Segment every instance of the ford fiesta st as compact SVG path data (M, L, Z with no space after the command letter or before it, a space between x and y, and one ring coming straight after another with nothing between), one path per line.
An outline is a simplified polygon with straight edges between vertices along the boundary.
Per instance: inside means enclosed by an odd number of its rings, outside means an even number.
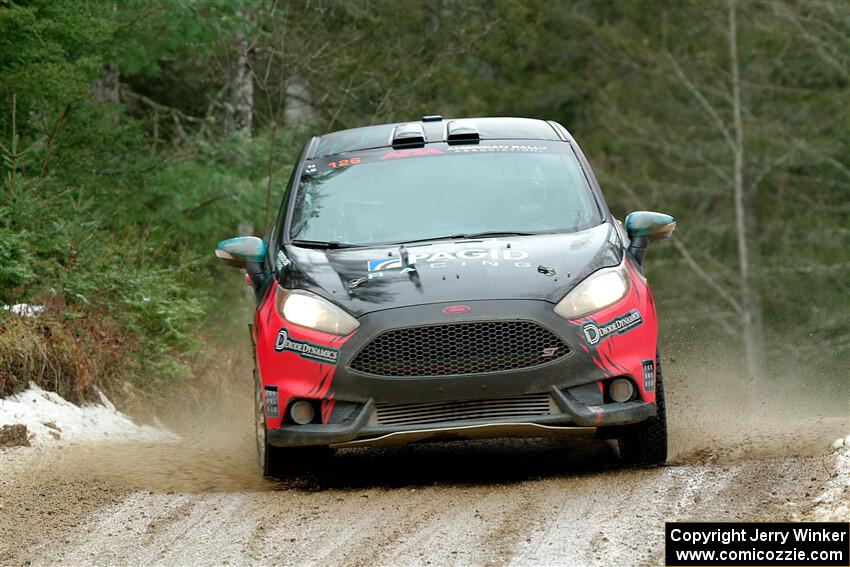
M314 137L305 145L294 169L277 218L265 240L246 236L219 242L215 254L227 264L245 269L258 301L251 335L255 349L256 421L260 461L266 475L279 474L298 446L349 447L488 437L550 436L576 428L595 428L602 437L617 440L622 460L636 464L663 463L667 453L666 421L653 298L641 266L648 243L669 237L676 225L671 216L649 212L631 212L622 224L611 216L591 168L572 136L557 122L515 118L446 119L430 115L420 121L358 128Z

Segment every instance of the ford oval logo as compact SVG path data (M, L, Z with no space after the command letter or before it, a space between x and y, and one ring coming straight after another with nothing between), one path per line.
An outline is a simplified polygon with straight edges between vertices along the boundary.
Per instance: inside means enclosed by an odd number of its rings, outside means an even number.
M467 305L452 305L442 309L442 312L446 314L461 314L470 312L473 309Z

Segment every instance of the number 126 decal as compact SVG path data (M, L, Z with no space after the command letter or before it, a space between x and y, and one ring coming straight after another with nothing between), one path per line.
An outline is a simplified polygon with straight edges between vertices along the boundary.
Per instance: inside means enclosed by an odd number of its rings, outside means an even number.
M347 167L351 165L361 164L361 158L357 157L353 157L349 159L343 159L335 161L328 163L328 167L334 169Z

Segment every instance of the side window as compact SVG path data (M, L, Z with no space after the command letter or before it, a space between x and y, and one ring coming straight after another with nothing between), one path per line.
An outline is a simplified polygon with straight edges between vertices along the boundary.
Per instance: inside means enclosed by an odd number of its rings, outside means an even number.
M284 228L286 224L286 215L290 195L293 190L299 167L304 161L308 151L312 144L317 141L317 138L312 138L309 142L304 145L296 161L281 199L281 204L275 221L267 241L268 245L268 251L272 266L274 266L274 260L282 244L282 236Z
M274 261L277 251L277 246L273 245L276 241L275 237L277 233L276 227L278 226L278 222L274 222L264 237L267 246L266 263L268 271L273 271L274 267Z

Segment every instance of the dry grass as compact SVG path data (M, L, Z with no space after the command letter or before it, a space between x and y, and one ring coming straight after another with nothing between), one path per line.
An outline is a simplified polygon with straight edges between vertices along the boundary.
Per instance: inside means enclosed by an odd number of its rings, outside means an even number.
M77 307L73 318L63 315L67 312L62 304L51 304L42 315L27 318L0 312L0 399L24 391L31 382L78 405L98 400L97 390L101 391L124 412L144 422L158 417L171 421L184 419L188 413L196 419L210 412L219 412L221 408L212 409L214 400L226 400L231 404L236 397L246 395L249 404L253 403L250 342L245 322L249 317L240 311L222 318L218 325L226 329L217 334L200 333L195 337L202 346L189 352L174 352L170 356L181 357L181 361L190 371L188 375L172 381L151 379L139 366L139 338L124 331L105 309L90 309L81 313Z
M53 309L39 316L27 318L7 314L0 318L0 398L25 390L31 381L44 389L56 392L64 398L75 403L96 399L95 386L113 395L124 389L120 384L126 382L127 350L116 326L100 314L73 320L64 320Z

